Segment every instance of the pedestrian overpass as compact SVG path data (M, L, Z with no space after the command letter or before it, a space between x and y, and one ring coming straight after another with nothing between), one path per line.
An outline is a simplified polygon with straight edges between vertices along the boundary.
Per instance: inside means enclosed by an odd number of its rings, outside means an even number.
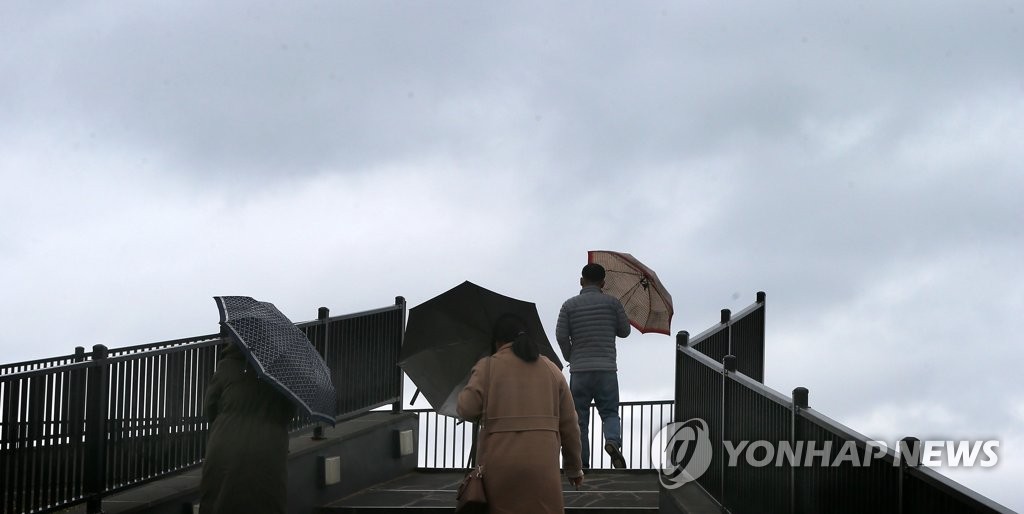
M755 303L735 314L723 309L719 322L695 336L678 333L673 398L621 404L624 448L631 469L613 470L598 446L592 450L595 460L580 491L565 490L567 512L766 513L1010 513L1007 509L891 449L877 450L867 438L810 407L808 390L799 388L786 396L763 385L765 294L758 292ZM0 513L185 513L195 508L208 427L201 403L222 343L217 333L125 348L77 347L74 354L0 366ZM397 364L405 327L406 303L400 296L391 306L335 317L322 307L314 320L297 324L328 364L338 392L338 424L326 428L300 416L293 420L289 459L289 513L452 512L457 484L464 473L473 432L471 426L424 409L408 409L403 404L403 375ZM799 458L766 465L746 458L730 462L725 443L732 441L766 441L873 452L871 461L840 460L837 465L805 465ZM676 439L675 456L669 464L650 448L664 439L663 426L689 427L688 436ZM920 442L908 438L903 442L906 455L919 455ZM594 436L600 433L599 417L592 415Z

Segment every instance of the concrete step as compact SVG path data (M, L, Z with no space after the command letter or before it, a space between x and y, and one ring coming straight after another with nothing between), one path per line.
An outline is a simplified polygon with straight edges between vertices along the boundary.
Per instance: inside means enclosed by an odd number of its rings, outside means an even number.
M418 513L450 513L454 510L456 490L464 475L463 471L443 470L419 470L390 481L373 486L322 507L320 513L369 514L379 514L390 512L412 511ZM644 470L591 470L579 491L569 490L564 492L566 512L577 514L624 512L657 512L659 501L658 477L655 472Z

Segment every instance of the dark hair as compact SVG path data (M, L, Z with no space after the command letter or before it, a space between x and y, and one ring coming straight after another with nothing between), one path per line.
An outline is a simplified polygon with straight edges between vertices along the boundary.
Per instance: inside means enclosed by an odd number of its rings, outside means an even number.
M604 266L594 263L589 263L583 267L581 275L583 279L591 283L597 283L605 279L606 273Z
M528 362L532 362L537 360L539 356L539 349L537 345L529 336L526 330L526 326L522 319L512 313L508 313L501 316L494 325L493 336L495 343L503 343L512 342L512 349L514 354L524 361Z

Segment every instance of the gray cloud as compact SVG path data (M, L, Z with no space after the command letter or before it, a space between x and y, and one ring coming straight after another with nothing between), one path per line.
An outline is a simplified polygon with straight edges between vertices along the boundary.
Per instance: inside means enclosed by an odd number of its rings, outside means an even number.
M720 5L615 4L417 5L378 2L373 4L183 4L124 7L23 5L0 10L0 103L0 309L7 321L0 345L8 361L68 353L76 344L117 346L215 331L214 294L247 294L273 301L294 319L311 318L320 304L342 313L383 305L404 294L413 306L466 279L536 302L550 331L562 300L576 292L576 277L588 249L628 250L656 269L677 300L674 328L698 332L718 320L718 309L746 306L758 289L768 291L768 384L784 392L807 385L814 407L879 437L994 434L1007 441L1003 467L984 475L957 474L979 491L1018 509L1024 502L1016 486L1024 456L1009 443L1019 440L1024 392L1014 379L1022 355L1015 322L1024 303L1021 226L1024 60L1019 7L1012 2L818 6L803 3ZM619 349L624 399L663 398L670 394L672 338L633 334Z

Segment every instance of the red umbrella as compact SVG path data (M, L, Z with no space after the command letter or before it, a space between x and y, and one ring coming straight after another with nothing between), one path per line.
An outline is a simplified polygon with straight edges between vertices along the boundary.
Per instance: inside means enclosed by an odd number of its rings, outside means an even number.
M622 303L631 324L642 333L659 333L669 335L673 309L671 296L658 278L655 272L630 254L611 251L588 251L588 263L595 263L604 267L606 271L604 293L617 297Z

